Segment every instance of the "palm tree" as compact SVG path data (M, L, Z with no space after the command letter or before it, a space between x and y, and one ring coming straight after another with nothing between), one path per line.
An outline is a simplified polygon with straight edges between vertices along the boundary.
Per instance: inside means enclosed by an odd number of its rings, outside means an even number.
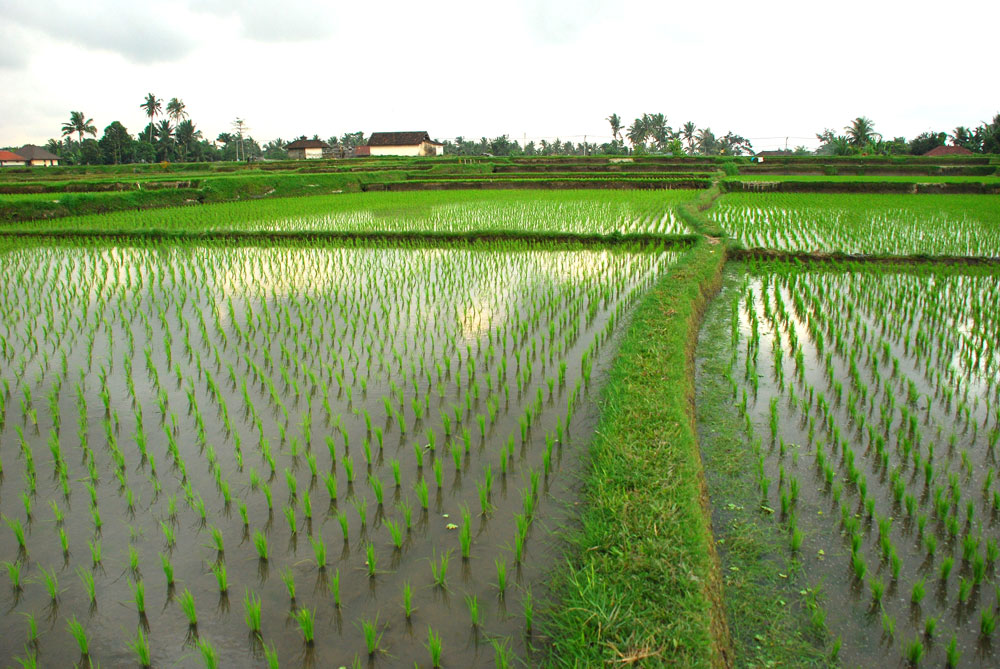
M689 154L693 154L694 150L695 134L697 130L696 123L688 121L684 124L682 130L682 134L687 144L687 150Z
M149 142L152 143L153 139L153 122L156 116L162 112L161 100L157 98L153 93L148 93L144 102L138 106L144 109L146 114L150 119L150 131Z
M609 123L611 127L613 135L613 139L617 141L620 137L620 133L622 129L622 125L620 117L615 113L614 113L606 119Z
M188 113L186 111L186 106L184 102L178 98L174 97L167 103L166 110L168 116L174 121L175 125L182 119L189 117Z
M201 140L202 136L202 132L196 129L194 124L190 119L186 119L177 124L174 133L175 139L179 145L183 147L183 159L186 160L190 142Z
M874 131L874 126L872 121L865 117L857 117L850 125L845 127L848 139L851 145L858 148L863 147L876 138L881 140L882 135Z
M167 160L173 147L174 141L173 135L174 129L171 125L169 119L162 119L156 126L156 135L158 139L157 143L162 151L161 159Z
M71 111L70 120L62 125L62 136L67 137L74 133L78 133L78 141L82 146L82 138L85 133L96 137L97 128L92 124L94 119L87 119L82 111Z
M667 120L664 114L660 113L648 114L644 114L644 117L648 135L652 137L655 142L659 151L663 151L671 140L672 130L667 124Z
M703 155L714 155L718 150L718 143L714 134L708 127L698 130L696 140L699 151Z
M629 140L632 144L634 149L644 145L645 141L649 134L649 130L647 126L648 115L643 115L643 117L635 119L633 123L628 129L626 135Z
M951 135L951 141L954 146L959 146L965 148L970 148L970 144L972 144L974 140L974 135L971 130L963 126L957 126Z

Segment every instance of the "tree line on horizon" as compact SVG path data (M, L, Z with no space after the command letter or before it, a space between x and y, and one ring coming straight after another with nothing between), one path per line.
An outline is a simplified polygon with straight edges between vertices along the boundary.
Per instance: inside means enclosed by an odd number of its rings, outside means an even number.
M219 133L214 141L207 139L191 118L184 101L174 96L167 103L150 92L139 106L150 121L135 137L117 120L106 126L99 140L94 122L81 111L71 111L69 120L61 126L61 139L50 139L44 147L68 164L96 164L273 160L287 159L286 141L279 137L262 145L250 135L244 119L235 118L229 131ZM755 153L750 141L732 131L718 137L709 127L701 128L689 121L674 130L663 113L643 113L626 128L621 117L615 112L605 119L609 124L612 138L609 142L535 141L519 143L505 134L491 139L484 136L477 141L460 136L443 142L445 155L544 156L627 155L751 156ZM958 126L951 132L925 132L908 141L903 136L885 140L868 117L859 116L844 128L843 135L827 128L816 136L821 145L814 152L801 145L787 152L794 155L921 155L934 148L948 144L965 148L975 153L1000 153L1000 113L992 121L973 128ZM354 149L366 142L364 132L358 131L331 136L325 141L346 156L353 155Z

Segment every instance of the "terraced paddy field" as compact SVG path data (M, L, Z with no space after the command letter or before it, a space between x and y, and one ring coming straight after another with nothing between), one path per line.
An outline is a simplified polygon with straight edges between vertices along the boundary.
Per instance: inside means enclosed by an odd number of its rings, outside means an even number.
M785 194L762 194L735 193L722 196L708 217L744 247L799 253L813 252L876 256L943 256L996 258L1000 252L1000 197L971 195Z
M989 196L718 193L720 191L481 191L351 193L126 212L7 225L0 240L0 499L1 656L4 664L139 666L594 666L613 663L659 666L996 665L997 450L1000 435L997 198Z
M39 661L64 666L81 658L66 626L73 619L83 626L93 657L115 665L135 662L147 651L156 664L168 664L182 646L191 657L208 647L228 662L254 662L273 652L290 663L350 664L352 657L431 660L433 638L441 638L448 664L491 666L497 654L524 653L523 629L531 627L532 588L550 562L551 534L561 523L593 422L590 396L606 360L606 345L638 295L668 269L675 255L656 250L486 245L464 247L119 245L99 240L85 244L8 245L3 261L3 498L6 615L1 654L8 659L23 653L37 627Z
M1000 497L996 482L996 450L1000 436L1000 357L994 344L1000 335L995 306L1000 298L1000 274L995 269L882 267L845 265L810 268L779 262L730 266L725 287L711 311L703 335L728 330L728 341L711 355L726 362L722 369L742 427L734 438L750 453L757 490L732 499L720 488L714 503L720 524L736 526L750 519L777 524L796 565L773 565L786 576L800 570L801 592L789 595L792 604L813 605L813 633L831 629L841 640L840 657L848 667L920 659L937 666L963 656L973 666L996 664L991 638L999 601L994 591L1000 534L996 523Z
M63 233L136 234L151 232L194 235L237 233L349 233L362 236L368 233L499 234L518 236L530 234L609 235L620 234L688 234L692 231L675 216L672 205L694 198L695 190L648 191L644 192L600 191L465 192L365 193L255 201L146 211L133 211L12 224L0 228L3 233L41 232L45 234Z

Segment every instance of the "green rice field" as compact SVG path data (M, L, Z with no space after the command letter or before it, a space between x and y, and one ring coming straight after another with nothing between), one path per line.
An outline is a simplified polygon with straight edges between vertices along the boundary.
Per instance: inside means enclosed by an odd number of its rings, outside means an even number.
M718 186L697 190L414 190L268 197L5 223L0 235L0 666L370 667L657 666L996 666L1000 564L1000 196L939 194L721 193ZM538 171L539 176L611 171L602 163L568 160L505 165L442 165L443 180ZM1 196L0 202L68 197L49 194Z

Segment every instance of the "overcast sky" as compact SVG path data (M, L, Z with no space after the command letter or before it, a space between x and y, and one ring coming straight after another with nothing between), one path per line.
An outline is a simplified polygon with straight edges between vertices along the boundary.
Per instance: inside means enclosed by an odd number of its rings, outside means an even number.
M730 129L751 139L756 150L815 142L814 134L828 127L839 130L857 115L869 116L887 137L976 125L1000 112L995 29L1000 23L1000 1L954 0L948 3L844 0L840 2L713 0L702 2L559 0L493 2L368 0L364 2L326 2L319 0L0 0L0 146L39 143L58 135L71 110L83 111L99 129L118 119L135 135L148 122L139 106L147 93L182 99L198 128L211 140L241 116L259 141L358 131L427 130L435 138L498 136L608 141L607 115L616 112L628 123L643 112L663 112L673 127L690 120L721 135Z

